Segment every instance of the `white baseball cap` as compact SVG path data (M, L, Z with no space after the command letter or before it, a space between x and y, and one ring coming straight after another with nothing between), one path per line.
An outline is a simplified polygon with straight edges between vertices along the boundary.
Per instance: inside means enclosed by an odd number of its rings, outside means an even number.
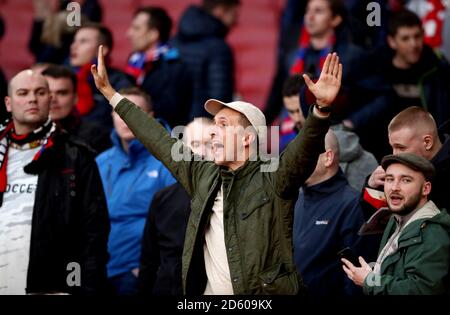
M265 142L266 134L266 120L264 115L261 110L254 105L253 104L241 101L236 101L228 103L222 102L218 100L214 99L210 99L206 101L204 106L207 112L214 116L223 108L226 107L230 108L241 113L248 119L250 123L255 129L257 131L260 142Z

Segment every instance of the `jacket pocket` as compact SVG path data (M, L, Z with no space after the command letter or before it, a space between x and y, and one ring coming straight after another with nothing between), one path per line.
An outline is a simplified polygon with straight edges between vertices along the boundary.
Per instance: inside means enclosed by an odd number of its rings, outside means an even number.
M299 288L299 281L297 273L295 269L289 269L285 263L280 263L262 271L259 276L259 280L261 288L261 294L274 295L297 295Z
M242 210L241 215L240 214L242 220L244 220L250 216L254 211L262 207L262 206L270 201L266 194L263 194L255 198L251 198L246 200L246 202L242 203L244 210Z

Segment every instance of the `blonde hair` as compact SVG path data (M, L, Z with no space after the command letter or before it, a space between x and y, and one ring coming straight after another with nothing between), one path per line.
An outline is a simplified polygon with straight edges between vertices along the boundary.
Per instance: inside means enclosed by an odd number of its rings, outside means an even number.
M41 42L59 48L63 45L62 40L65 35L74 34L79 27L80 26L69 26L67 22L67 17L70 12L64 10L49 16L44 20L42 32L41 37ZM85 24L87 18L83 15L81 15L81 25Z

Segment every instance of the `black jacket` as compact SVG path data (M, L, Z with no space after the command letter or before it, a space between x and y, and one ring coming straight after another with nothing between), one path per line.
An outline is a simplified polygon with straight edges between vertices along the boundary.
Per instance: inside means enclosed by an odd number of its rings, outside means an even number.
M93 122L87 121L82 121L77 113L72 113L57 123L70 134L79 138L82 140L94 150L96 154L99 154L106 150L112 146L110 135L110 130L100 125Z
M92 75L90 75L88 80L92 90L95 105L93 109L86 115L82 117L82 121L89 121L94 122L100 125L101 127L106 128L111 131L113 127L112 114L112 108L108 101L100 92L96 87L94 80ZM110 82L113 88L118 91L123 88L125 88L133 86L131 78L123 72L117 69L108 66L107 70Z
M448 181L450 177L450 135L445 135L445 139L442 147L439 151L433 158L431 161L434 166L436 170L436 174L432 183L432 190L429 199L433 201L440 209L444 208L450 211L450 199L448 187Z
M194 89L193 92L193 103L191 113L191 118L201 116L211 116L204 110L204 104L208 98L214 98L226 102L232 101L234 86L234 64L232 50L225 41L225 37L228 31L227 27L219 20L202 9L195 6L191 6L186 11L181 18L178 32L173 41L173 46L179 49L183 61L187 66L193 78Z
M181 184L177 183L165 188L157 193L154 198L150 207L143 235L139 278L140 288L141 295L183 295L181 276L182 258L186 227L191 210L190 205L191 199Z
M193 87L191 75L186 65L181 62L176 50L172 49L173 54L164 55L160 60L156 61L152 64L151 69L146 75L142 84L142 88L151 96L153 110L156 118L161 118L169 124L171 128L181 125L185 125L190 121L189 116L192 104L192 97Z
M107 243L110 227L108 213L100 176L92 153L80 142L66 133L57 131L54 140L54 145L43 152L42 156L24 167L26 173L38 175L38 181L33 212L29 262L26 293L33 293L64 292L72 294L100 294L105 287L106 279L106 264L108 260ZM71 277L71 272L76 270L68 264L74 262L80 265L81 286L68 286L67 279L77 279Z

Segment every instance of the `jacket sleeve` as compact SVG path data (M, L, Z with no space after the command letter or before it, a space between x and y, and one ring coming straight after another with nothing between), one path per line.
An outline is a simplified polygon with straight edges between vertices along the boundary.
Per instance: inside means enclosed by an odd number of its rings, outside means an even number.
M428 224L424 229L429 229L428 233L422 233L423 236L421 244L410 246L405 254L404 261L404 269L398 272L394 275L382 275L377 279L376 275L372 273L366 278L363 288L366 295L419 295L442 294L448 293L448 289L445 285L448 275L450 256L450 238L448 232L439 225L435 224Z
M110 229L110 224L106 201L101 180L97 166L94 159L88 159L82 164L82 168L79 176L80 180L78 193L82 194L82 203L80 206L82 213L82 221L84 245L82 254L81 279L81 285L83 293L89 295L103 293L106 288L106 281L107 277L106 266L109 258L107 246Z
M274 175L274 187L276 192L281 198L288 199L292 199L297 198L299 188L304 182L313 172L317 163L318 157L324 150L324 140L330 124L329 119L317 118L312 112L312 106L310 112L301 131L291 143L290 142L280 157L278 168Z
M194 185L202 174L202 170L208 165L213 164L210 162L200 162L188 147L183 145L182 141L171 137L168 131L155 119L144 112L127 99L123 98L114 109L125 122L133 133L150 152L154 156L165 165L174 176L183 186L190 196L195 189Z
M145 226L143 234L142 243L140 263L139 280L139 289L140 295L147 296L152 295L155 284L157 272L160 264L160 250L158 242L158 229L155 220L155 213L157 210L161 192L158 192L155 196L150 207Z
M347 208L343 215L342 220L340 234L340 239L341 241L340 248L344 248L349 247L355 250L357 245L361 242L361 238L358 234L358 231L364 222L362 211L360 207L358 198L357 197L357 191L355 191L355 197L352 202L348 204ZM356 286L343 272L341 267L342 276L343 274L344 290L345 294L350 296L355 295L361 295L362 293L361 287ZM359 252L356 253L360 254Z

